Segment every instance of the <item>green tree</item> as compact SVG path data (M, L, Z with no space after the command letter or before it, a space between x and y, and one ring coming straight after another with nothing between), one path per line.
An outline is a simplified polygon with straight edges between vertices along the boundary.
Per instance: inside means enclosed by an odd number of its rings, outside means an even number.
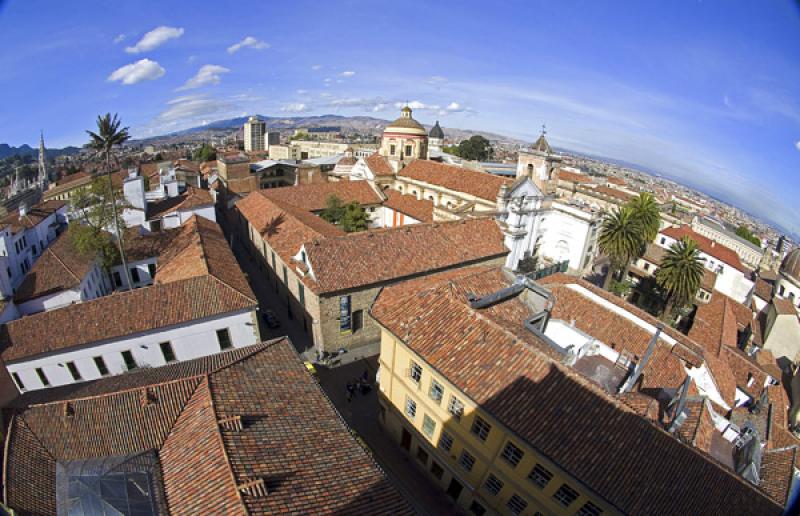
M129 286L133 284L131 280L124 249L124 236L120 226L111 174L111 163L114 147L122 145L131 138L127 127L121 127L121 121L116 114L112 117L109 112L103 116L97 115L97 132L86 130L91 140L86 146L95 151L95 155L105 159L105 173L107 181L108 198L110 202L114 225L121 261Z
M333 224L338 224L344 215L345 209L344 205L341 199L334 195L330 195L326 200L326 208L321 211L320 216L325 220Z
M484 137L479 135L475 135L461 142L458 147L458 155L463 158L469 160L486 161L492 156L492 148L490 142Z
M365 210L356 202L354 201L344 206L344 212L340 220L340 223L343 230L348 233L352 232L365 231L368 227L369 220Z
M605 214L598 239L599 246L602 251L612 262L602 288L609 290L615 272L622 271L622 279L625 279L631 261L640 250L643 244L643 232L640 221L636 218L633 210L628 206L622 206L616 210Z
M642 236L645 242L652 242L656 237L660 228L661 217L658 204L652 194L644 192L639 194L639 196L632 198L627 204L633 211L635 217L639 222L642 227Z
M108 268L119 260L120 255L112 236L106 229L114 224L111 195L108 186L108 182L103 178L95 177L87 188L83 188L76 191L71 199L74 219L70 226L70 235L76 248L82 253L98 255L103 265ZM116 204L117 208L123 209L128 205L123 201L117 200Z
M446 153L457 156L459 156L459 147L456 145L451 145L447 146L444 146L442 150Z
M744 239L747 240L756 245L761 246L761 242L759 238L753 234L749 228L743 225L741 225L735 230L735 234Z
M669 320L675 308L681 308L693 300L701 284L704 273L704 267L697 244L688 237L684 237L681 241L675 242L665 254L661 264L655 275L657 283L667 294L667 299L661 317L665 322Z
M203 143L199 148L195 149L193 156L193 159L200 162L215 160L216 158L216 152L215 148L208 144Z

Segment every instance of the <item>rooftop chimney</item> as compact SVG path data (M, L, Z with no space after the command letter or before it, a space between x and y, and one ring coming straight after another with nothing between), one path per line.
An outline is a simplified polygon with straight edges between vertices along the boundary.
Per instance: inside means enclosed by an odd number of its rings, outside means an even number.
M26 215L27 211L27 204L24 202L19 205L19 216L22 217Z
M624 383L620 389L620 394L630 391L637 381L655 349L660 334L662 330L663 326L659 325L652 337L645 353L636 366L633 372Z

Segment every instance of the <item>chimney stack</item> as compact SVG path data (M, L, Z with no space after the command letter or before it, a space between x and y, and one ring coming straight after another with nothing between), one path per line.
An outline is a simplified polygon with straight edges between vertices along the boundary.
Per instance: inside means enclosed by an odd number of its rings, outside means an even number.
M27 213L27 203L23 202L19 204L19 215L20 217L24 217Z

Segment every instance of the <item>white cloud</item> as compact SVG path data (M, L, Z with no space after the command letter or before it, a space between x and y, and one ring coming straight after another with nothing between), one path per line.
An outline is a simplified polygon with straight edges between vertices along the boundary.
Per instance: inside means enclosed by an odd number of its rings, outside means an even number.
M232 54L243 48L251 48L257 50L265 49L270 48L269 44L263 41L261 41L251 36L247 36L241 41L227 48L227 53Z
M162 77L165 73L165 69L156 62L145 58L134 63L129 64L119 68L113 72L107 79L109 82L119 81L124 85L132 85L145 80L154 80Z
M325 78L323 82L327 84L331 83L332 81L333 80L329 77L327 78Z
M304 103L290 103L280 108L280 110L284 112L297 113L308 111L309 107Z
M126 39L126 35L121 33L116 36L113 41L114 44L117 44L121 42Z
M221 74L230 72L230 69L217 65L203 65L194 77L190 78L184 85L176 89L176 91L180 91L197 88L202 86L219 84L221 80Z
M396 102L395 106L398 110L407 105L409 107L413 110L429 110L438 111L441 109L439 105L433 104L426 104L417 100L415 100L407 103L403 102Z
M356 73L355 71L351 71L347 70L349 71L344 71L339 74L342 77L351 77L355 75Z
M796 142L795 146L799 152L800 150L800 140Z
M453 112L463 111L464 109L459 103L455 102L451 102L445 109L448 111Z
M311 70L320 70L322 67L322 65L316 64L311 66Z
M430 84L438 84L446 82L447 80L445 77L436 75L431 77L426 81Z
M372 112L379 112L385 110L387 106L388 105L384 103L380 103L375 105L374 105L372 109Z
M169 40L178 38L182 36L184 32L184 28L179 28L164 26L160 26L145 34L135 46L126 48L126 52L131 53L138 53L150 51L160 46Z
M299 89L295 91L299 95L304 95L308 93L307 90L301 89Z

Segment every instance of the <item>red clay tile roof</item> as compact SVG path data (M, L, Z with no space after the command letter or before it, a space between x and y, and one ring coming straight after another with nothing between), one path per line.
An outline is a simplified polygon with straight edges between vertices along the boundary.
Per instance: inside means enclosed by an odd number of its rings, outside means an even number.
M213 198L208 190L195 188L187 185L186 192L171 198L167 198L156 202L148 203L147 210L148 221L176 211L189 211L200 207L213 206L214 202Z
M432 201L428 200L418 200L414 195L405 195L393 189L388 189L383 192L387 197L384 206L414 218L422 222L433 222L433 212L434 206Z
M385 158L376 151L365 160L366 164L375 176L391 176L395 174L391 166Z
M48 217L67 205L67 201L55 200L47 200L32 207L28 208L25 215L20 217L18 209L0 219L0 228L9 226L13 234L25 229L30 229L40 224Z
M355 202L361 205L375 205L383 203L383 199L368 181L342 181L338 182L315 183L263 190L261 192L263 196L281 204L289 204L308 211L319 211L326 208L328 197L333 196L337 197L345 204Z
M728 298L715 291L712 295L709 303L698 306L691 329L688 334L691 339L700 344L709 352L719 356L723 346L736 347L738 337L738 327L735 314Z
M794 475L795 462L798 458L798 447L790 447L776 450L764 450L761 462L761 470L762 488L766 494L774 500L782 505L787 503Z
M707 453L710 453L712 437L715 431L715 427L710 413L710 409L706 398L702 397L701 398L688 400L686 405L687 417L676 432L679 439L688 444Z
M154 232L140 233L140 227L126 229L124 239L126 256L127 262L132 262L157 257L168 247L177 234L181 232L181 227Z
M1 355L6 362L13 361L45 353L219 315L254 308L257 304L255 297L217 225L201 217L193 216L182 228L168 250L160 257L156 275L156 285L110 295L17 319L6 324L0 340L4 348Z
M700 250L706 254L716 258L719 260L740 271L745 272L745 268L735 251L702 235L693 231L689 225L685 225L678 227L671 227L661 230L661 233L676 240L680 240L684 237L688 237L696 242Z
M484 200L495 202L501 186L505 184L511 184L510 180L492 174L427 160L417 159L399 171L397 176L430 184L454 191L465 193Z
M755 294L760 298L768 302L772 299L773 295L773 286L769 283L760 277L757 277L755 284Z
M371 309L372 316L385 328L400 339L429 365L520 438L622 512L630 514L729 514L732 506L743 513L780 514L781 508L746 482L699 451L678 441L581 376L540 351L542 345L533 333L515 330L507 321L505 305L520 305L517 297L478 312L470 308L466 300L467 292L482 296L508 285L510 281L497 269L474 268L475 273L441 281L435 276L410 281L417 289L402 283L384 288Z
M79 252L74 245L71 232L67 231L61 234L54 243L45 249L26 275L14 296L15 302L19 303L39 297L70 289L77 289L83 279L90 271L95 261L93 256Z
M163 489L169 511L176 514L410 514L411 509L354 437L300 360L286 338L194 360L81 384L71 393L60 387L17 399L18 412L11 416L6 462L6 505L22 513L56 513L56 466L64 461L131 454L156 450ZM238 486L252 480L265 482L267 496L254 496L239 492ZM219 421L240 416L241 430L226 430ZM65 415L67 402L73 415Z
M501 231L493 219L486 218L444 223L420 224L355 233L344 236L321 239L306 244L305 249L308 263L313 274L305 277L304 281L314 292L325 293L352 289L465 265L502 257L508 252L504 245Z
M626 202L635 197L635 195L613 188L601 185L594 188L586 189L581 191L588 192L594 191L603 195L615 198L624 202Z
M558 180L562 181L577 183L591 183L592 179L588 176L584 174L575 173L564 169L558 169Z
M619 178L615 176L608 176L605 178L607 183L615 184L616 185L623 186L627 184L625 180L621 178Z
M776 296L773 300L775 306L776 312L780 315L797 315L797 311L795 307L791 301L787 299Z
M73 174L67 175L55 182L55 185L60 187L61 186L67 185L75 181L82 179L91 179L91 174L85 171L80 171Z
M345 234L342 230L309 212L291 205L277 203L265 196L262 189L251 193L245 198L237 202L236 206L241 214L267 242L281 258L284 263L290 263L293 256L297 254L304 243L316 239L332 236L341 236Z

